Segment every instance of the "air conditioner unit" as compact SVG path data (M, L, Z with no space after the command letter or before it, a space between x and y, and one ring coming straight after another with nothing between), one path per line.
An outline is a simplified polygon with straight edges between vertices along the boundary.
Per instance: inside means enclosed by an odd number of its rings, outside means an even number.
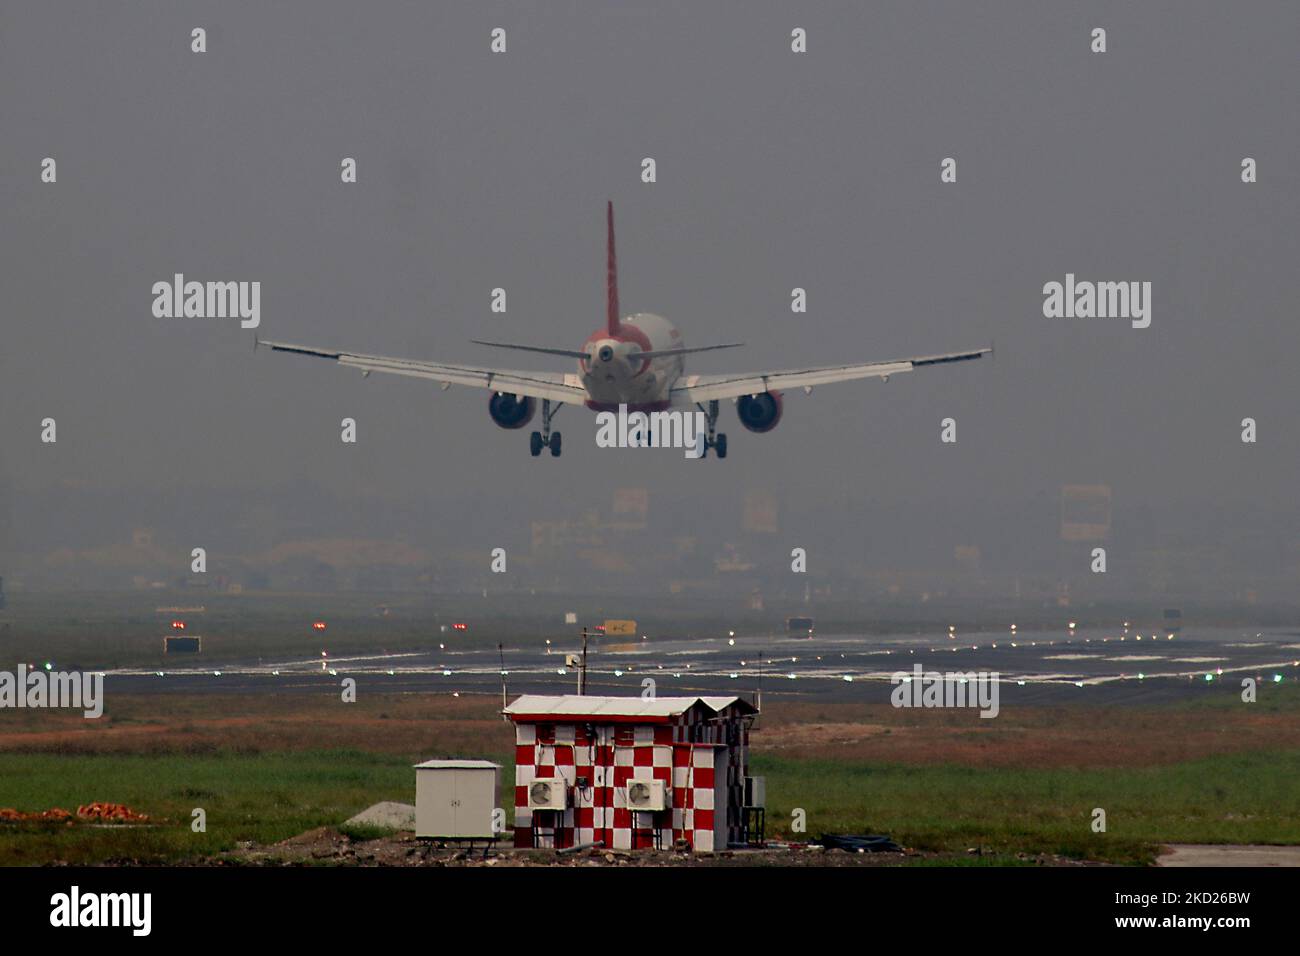
M568 789L564 780L559 778L534 780L528 787L528 809L562 810L567 808L568 802Z
M636 811L658 811L668 809L670 805L669 800L669 790L665 782L660 780L650 780L648 781L630 781L627 786L627 802L629 809Z
M765 777L746 776L743 806L760 808L765 807Z

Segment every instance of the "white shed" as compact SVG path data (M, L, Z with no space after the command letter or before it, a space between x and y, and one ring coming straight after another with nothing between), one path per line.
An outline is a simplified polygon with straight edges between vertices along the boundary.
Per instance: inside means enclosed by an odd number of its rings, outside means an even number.
M455 839L493 839L500 836L493 828L493 816L497 806L501 766L486 760L434 760L416 764L416 836Z

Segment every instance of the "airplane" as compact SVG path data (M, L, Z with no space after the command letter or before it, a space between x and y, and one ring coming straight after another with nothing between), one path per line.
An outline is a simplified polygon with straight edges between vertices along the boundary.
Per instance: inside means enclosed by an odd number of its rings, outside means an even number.
M363 373L382 372L438 381L444 390L454 384L490 389L489 416L502 429L517 430L531 422L541 401L541 430L530 433L530 453L537 458L546 447L554 458L562 454L561 432L552 430L553 417L564 404L583 405L594 411L618 411L620 406L647 413L694 407L704 414L707 430L700 458L712 448L720 460L727 457L727 435L716 431L720 400L733 399L741 426L754 433L771 432L783 417L783 391L799 387L809 394L815 386L867 378L888 378L914 369L978 359L993 350L989 348L888 361L717 375L685 375L685 355L738 347L743 343L687 347L680 331L669 320L652 313L620 314L616 264L613 204L607 203L607 310L605 326L592 333L578 350L473 340L474 345L577 359L577 373L510 370L373 355L254 339L272 350L330 359Z

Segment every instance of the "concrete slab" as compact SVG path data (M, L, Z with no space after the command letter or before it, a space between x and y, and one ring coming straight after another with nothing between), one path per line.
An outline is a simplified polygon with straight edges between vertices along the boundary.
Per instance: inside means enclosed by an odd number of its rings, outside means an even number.
M1176 844L1164 847L1164 853L1157 858L1156 865L1164 867L1246 867L1269 866L1300 866L1300 846L1246 845L1208 845Z

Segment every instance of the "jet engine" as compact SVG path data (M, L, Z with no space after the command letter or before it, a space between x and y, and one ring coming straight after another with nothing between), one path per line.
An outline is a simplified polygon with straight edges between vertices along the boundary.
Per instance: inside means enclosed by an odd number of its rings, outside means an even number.
M737 404L737 412L741 424L751 432L764 433L773 429L780 421L783 411L783 400L780 392L765 392L754 395L741 397Z
M534 416L536 409L536 400L530 397L522 398L512 393L493 393L489 402L489 412L494 423L503 429L519 429L528 424Z

